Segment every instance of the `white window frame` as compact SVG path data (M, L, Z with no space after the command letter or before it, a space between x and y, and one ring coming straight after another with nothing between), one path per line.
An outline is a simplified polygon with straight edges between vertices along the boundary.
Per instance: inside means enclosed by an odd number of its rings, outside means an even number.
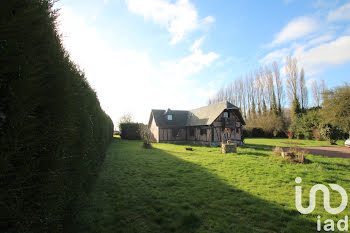
M229 116L228 112L224 112L223 115L224 118L228 118Z
M173 115L172 114L168 114L167 116L167 120L173 120Z

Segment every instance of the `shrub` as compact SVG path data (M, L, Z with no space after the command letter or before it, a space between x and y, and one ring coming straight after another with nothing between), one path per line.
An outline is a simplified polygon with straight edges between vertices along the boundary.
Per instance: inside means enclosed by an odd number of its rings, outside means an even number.
M289 132L293 132L293 136L294 136L299 139L301 138L314 139L320 140L321 138L319 134L317 129L320 123L320 119L319 108L312 108L310 109L303 109L305 110L301 113L297 114L294 115L293 120L289 128Z
M2 13L0 17L0 58L1 64L0 79L0 181L1 199L0 204L0 232L63 232L63 221L65 217L69 218L69 209L77 198L84 197L88 191L97 172L104 159L106 148L112 139L113 131L113 124L110 118L102 109L95 93L86 81L84 73L77 68L61 45L60 39L56 31L56 12L52 7L54 1L44 0L10 0L0 2Z
M265 135L265 133L262 128L249 127L245 127L243 130L243 136L246 137L264 137Z
M285 138L287 137L285 132L283 131L278 131L275 133L274 131L274 137Z
M289 130L291 133L292 131L295 138L299 139L303 136L304 130L304 126L303 115L301 114L295 114L293 118L292 124L290 126Z
M298 154L293 158L293 162L299 163L303 163L301 164L305 163L305 158L304 154Z
M244 138L251 137L252 137L251 134L251 130L248 128L243 128L243 136Z
M139 140L141 139L140 130L141 124L137 123L132 123L132 122L130 123L120 123L119 127L120 127L121 138L123 139L134 140Z
M272 137L278 133L279 131L283 131L284 130L284 126L283 117L279 115L272 111L264 111L263 113L258 116L252 116L245 120L247 124L245 128L246 128L248 131L254 129L252 128L261 129L263 132L264 137ZM261 133L259 131L259 135L254 137L263 137Z
M268 131L264 131L264 135L263 133L264 136L262 136L266 138L270 138L274 137L274 136L273 132Z
M323 137L328 140L329 144L333 145L339 139L341 139L344 134L341 129L337 128L339 127L334 127L330 124L321 124L320 127L320 133L322 136Z
M350 103L349 105L350 99L350 83L346 82L345 81L344 85L335 87L331 89L324 92L322 96L323 100L323 107L321 111L321 115L323 120L328 123L332 125L337 127L346 133L350 133Z
M251 130L252 134L252 137L264 137L264 132L262 128L252 128L252 132Z
M143 147L146 148L152 148L151 142L153 138L151 131L147 125L142 124L140 127L140 131L141 137L143 141Z
M322 140L322 137L318 128L316 126L315 129L314 127L312 131L313 137L316 141L318 141Z
M306 162L305 155L306 153L307 155L308 151L304 149L299 149L298 147L294 146L295 147L290 147L287 151L282 153L282 157L286 159L287 159L287 161L294 163L304 163Z
M294 136L293 132L289 131L287 131L286 134L288 138L289 139L293 139Z
M274 155L277 156L281 156L282 151L283 152L282 148L279 147L275 147L273 151Z

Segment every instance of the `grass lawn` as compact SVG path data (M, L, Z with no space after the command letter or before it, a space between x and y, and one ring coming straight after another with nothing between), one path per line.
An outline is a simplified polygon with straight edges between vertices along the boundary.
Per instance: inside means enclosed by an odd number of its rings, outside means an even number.
M273 147L277 146L282 147L289 147L295 145L299 147L314 147L333 146L344 146L344 144L345 140L338 140L336 144L337 145L329 145L328 141L321 141L302 139L292 139L292 140L285 138L246 138L244 143L248 146L268 147L273 146Z
M194 151L186 151L184 145L161 144L154 144L154 149L142 149L142 142L116 139L111 145L100 173L87 200L82 200L77 208L78 212L73 219L70 227L70 232L94 232L98 233L109 232L153 232L248 232L317 232L316 227L317 215L321 215L323 221L327 219L337 220L346 215L350 215L350 208L337 215L328 214L324 209L321 192L317 194L316 208L312 214L302 215L295 208L295 179L298 175L303 179L302 183L303 191L303 206L307 207L309 189L317 183L335 183L342 186L350 195L350 159L335 158L307 155L307 159L312 162L308 164L291 164L279 157L275 157L271 151L248 148L238 148L237 154L221 154L219 148L192 146ZM331 202L332 208L338 206L341 200L340 195L331 191Z

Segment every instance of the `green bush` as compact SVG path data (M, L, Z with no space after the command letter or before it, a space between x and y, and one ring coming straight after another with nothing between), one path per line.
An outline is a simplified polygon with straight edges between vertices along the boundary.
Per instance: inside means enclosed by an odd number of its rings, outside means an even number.
M319 133L319 129L318 128L320 124L321 121L319 112L319 108L309 108L311 109L306 109L304 110L305 112L295 115L293 121L290 126L289 131L292 132L299 140L299 138L314 139L318 140L322 139Z
M270 138L280 136L285 137L285 128L283 120L284 120L282 116L278 115L273 112L266 112L258 116L252 117L246 119L246 125L244 128L249 132L245 133L251 136L248 137L266 137Z
M120 123L119 125L121 136L122 139L135 140L140 140L141 138L140 132L142 124L138 123L134 123L133 122L129 123Z
M252 128L252 137L264 137L265 134L262 128Z
M112 139L113 131L113 124L110 118L101 108L95 92L91 88L85 78L84 73L77 68L71 61L68 54L63 48L56 29L56 12L52 9L53 1L45 0L9 0L0 2L0 111L0 232L63 232L63 219L71 214L69 208L76 199L86 195L99 167L103 161L106 149Z
M323 98L323 107L321 111L321 115L324 123L328 123L341 129L348 134L350 133L350 83L346 82L345 81L344 85L335 87L331 89L324 92L322 96Z
M244 127L243 132L244 137L272 137L272 135L269 135L267 132L266 134L262 128L250 127Z
M344 137L344 133L339 127L335 127L330 124L321 124L320 127L320 133L322 136L323 137L328 140L329 144L333 145L334 144L335 144L337 140L341 139Z

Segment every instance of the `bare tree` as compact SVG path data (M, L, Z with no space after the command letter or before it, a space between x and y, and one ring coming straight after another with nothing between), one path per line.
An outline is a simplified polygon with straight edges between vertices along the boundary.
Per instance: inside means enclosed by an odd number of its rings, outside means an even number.
M224 88L220 88L217 94L217 98L215 102L219 102L223 101L225 96L225 92Z
M287 90L288 98L291 104L294 101L298 100L298 91L299 87L298 82L298 71L296 58L292 58L291 56L288 56L286 60L285 73L286 71L287 81L287 85L288 89Z
M240 79L236 80L235 84L237 92L237 99L238 105L242 112L243 106L243 98L244 100L243 95L244 95L243 90L243 81L240 77Z
M320 94L321 92L320 97L321 97L320 100L320 104L322 104L323 100L323 93L325 93L326 89L325 83L323 79L322 78L320 85L319 89L320 87Z
M244 79L241 79L242 95L242 104L243 116L246 120L247 116L247 88L246 83Z
M267 96L269 109L272 110L276 110L277 106L276 105L276 100L275 89L274 85L273 76L271 71L269 67L267 65L265 68L266 86Z
M143 146L144 148L148 148L148 149L152 148L151 141L152 143L153 137L152 133L150 129L147 125L141 124L140 127L140 134L143 141Z
M300 72L299 85L299 90L300 94L299 99L300 99L301 107L302 109L306 109L308 104L308 93L307 88L305 82L304 71L303 67Z
M256 70L255 72L254 89L255 103L257 106L257 110L259 114L259 116L262 112L263 102L263 84L262 82L260 70Z
M125 123L129 123L133 122L133 115L130 113L124 113L119 119L118 125L119 129L121 129L120 126L121 124Z
M274 77L276 88L277 100L278 110L281 115L282 108L283 94L283 86L282 81L280 77L280 74L279 67L276 61L275 60L272 64L273 69Z
M322 104L322 95L326 90L324 80L316 81L318 80L313 80L311 84L312 93L313 97L313 105L317 107L320 107Z
M128 123L133 122L133 115L130 113L125 113L120 117L119 122L120 123Z
M319 107L320 105L321 96L320 95L320 90L318 86L318 84L316 80L313 80L311 84L312 91L313 97L313 102L314 106Z
M246 76L245 84L246 88L247 107L247 109L249 118L250 117L251 117L252 100L254 97L254 84L253 86L254 81L252 73L248 73L250 74Z

